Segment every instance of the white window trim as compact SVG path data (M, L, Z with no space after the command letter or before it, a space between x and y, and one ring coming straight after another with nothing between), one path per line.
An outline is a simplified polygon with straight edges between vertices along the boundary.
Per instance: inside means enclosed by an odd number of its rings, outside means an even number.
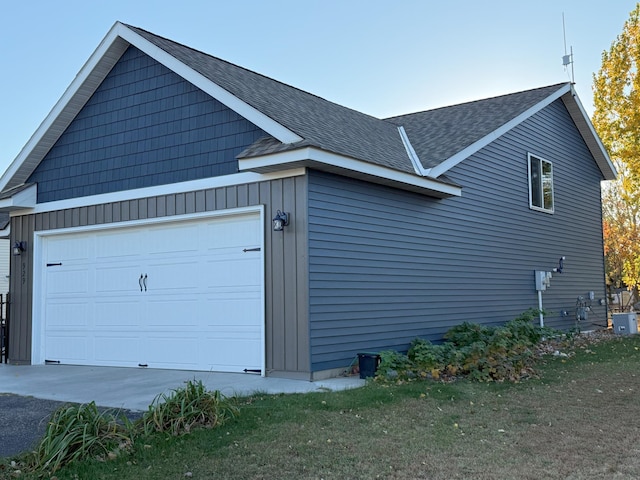
M554 213L555 205L555 200L553 167L553 163L537 155L528 152L527 157L527 174L528 182L529 202L529 206L531 210L552 214ZM532 158L541 162L541 166L540 170L541 174L541 182L542 180L542 163L545 162L551 166L551 192L552 206L550 209L533 205L532 190L531 166ZM542 199L544 199L544 189L542 183L540 186Z

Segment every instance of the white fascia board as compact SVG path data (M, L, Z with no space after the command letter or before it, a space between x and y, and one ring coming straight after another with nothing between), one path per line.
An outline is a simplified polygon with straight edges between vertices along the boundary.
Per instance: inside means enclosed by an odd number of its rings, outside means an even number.
M18 216L26 214L40 213L88 206L147 198L156 196L190 192L215 188L254 183L303 175L307 172L303 167L284 171L264 174L252 172L245 172L184 182L175 183L157 186L81 197L38 204L34 204L28 211L20 211L12 212L12 216Z
M445 160L437 166L430 169L429 176L436 178L449 170L464 160L489 144L533 115L558 99L571 90L570 84L567 84L548 97L511 120L499 128Z
M398 130L408 155L412 163L417 174L421 176L428 176L430 172L430 169L425 169L422 164L409 139L403 126L399 126Z
M20 209L31 209L36 205L37 197L37 184L34 184L16 193L8 198L0 200L0 211L12 211Z
M192 69L149 41L120 23L121 28L118 32L119 36L174 72L186 80L205 92L283 143L287 144L301 141L303 138L243 101L201 74Z
M602 171L604 178L611 181L617 177L617 171L609 155L586 112L572 84L570 85L571 89L570 90L571 96L577 107L584 119L584 122L589 132L583 132L588 134L601 152L602 156L614 176L608 175L609 172Z
M434 191L450 196L462 196L462 191L461 187L445 184L430 177L422 177L373 164L346 157L312 147L307 147L300 149L255 157L239 159L239 168L243 170L250 170L307 161L315 162L356 172L381 179Z
M49 113L45 118L14 160L5 171L0 179L0 191L4 190L6 186L19 169L30 154L34 150L57 119L76 95L93 71L116 41L118 36L118 32L123 26L117 21L93 53L86 62Z

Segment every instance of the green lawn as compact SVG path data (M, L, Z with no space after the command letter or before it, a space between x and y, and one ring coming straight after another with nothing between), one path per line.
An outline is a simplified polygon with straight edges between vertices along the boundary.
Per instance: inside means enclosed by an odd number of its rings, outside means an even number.
M178 437L162 435L137 442L131 455L105 462L89 461L65 467L54 475L59 479L322 479L419 478L428 479L625 479L640 478L640 346L640 334L632 337L617 337L596 345L584 345L570 358L548 356L540 368L541 378L516 384L474 383L465 380L447 384L425 381L391 386L372 383L363 388L345 392L296 395L258 395L240 400L240 417L218 429L200 430ZM0 476L14 478L9 467ZM32 478L22 473L18 478Z

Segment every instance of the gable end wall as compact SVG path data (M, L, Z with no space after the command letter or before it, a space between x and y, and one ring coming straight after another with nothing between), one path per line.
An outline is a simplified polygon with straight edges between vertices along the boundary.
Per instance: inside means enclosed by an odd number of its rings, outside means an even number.
M160 185L230 174L238 171L236 156L256 140L268 134L134 47L129 47L96 91L27 181L38 183L38 203Z

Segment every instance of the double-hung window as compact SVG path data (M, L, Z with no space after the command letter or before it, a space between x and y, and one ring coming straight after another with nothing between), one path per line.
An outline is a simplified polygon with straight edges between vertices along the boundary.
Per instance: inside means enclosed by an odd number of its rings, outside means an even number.
M531 209L543 211L549 213L553 213L554 209L553 176L553 172L552 163L531 154L528 155L529 191L529 201Z

